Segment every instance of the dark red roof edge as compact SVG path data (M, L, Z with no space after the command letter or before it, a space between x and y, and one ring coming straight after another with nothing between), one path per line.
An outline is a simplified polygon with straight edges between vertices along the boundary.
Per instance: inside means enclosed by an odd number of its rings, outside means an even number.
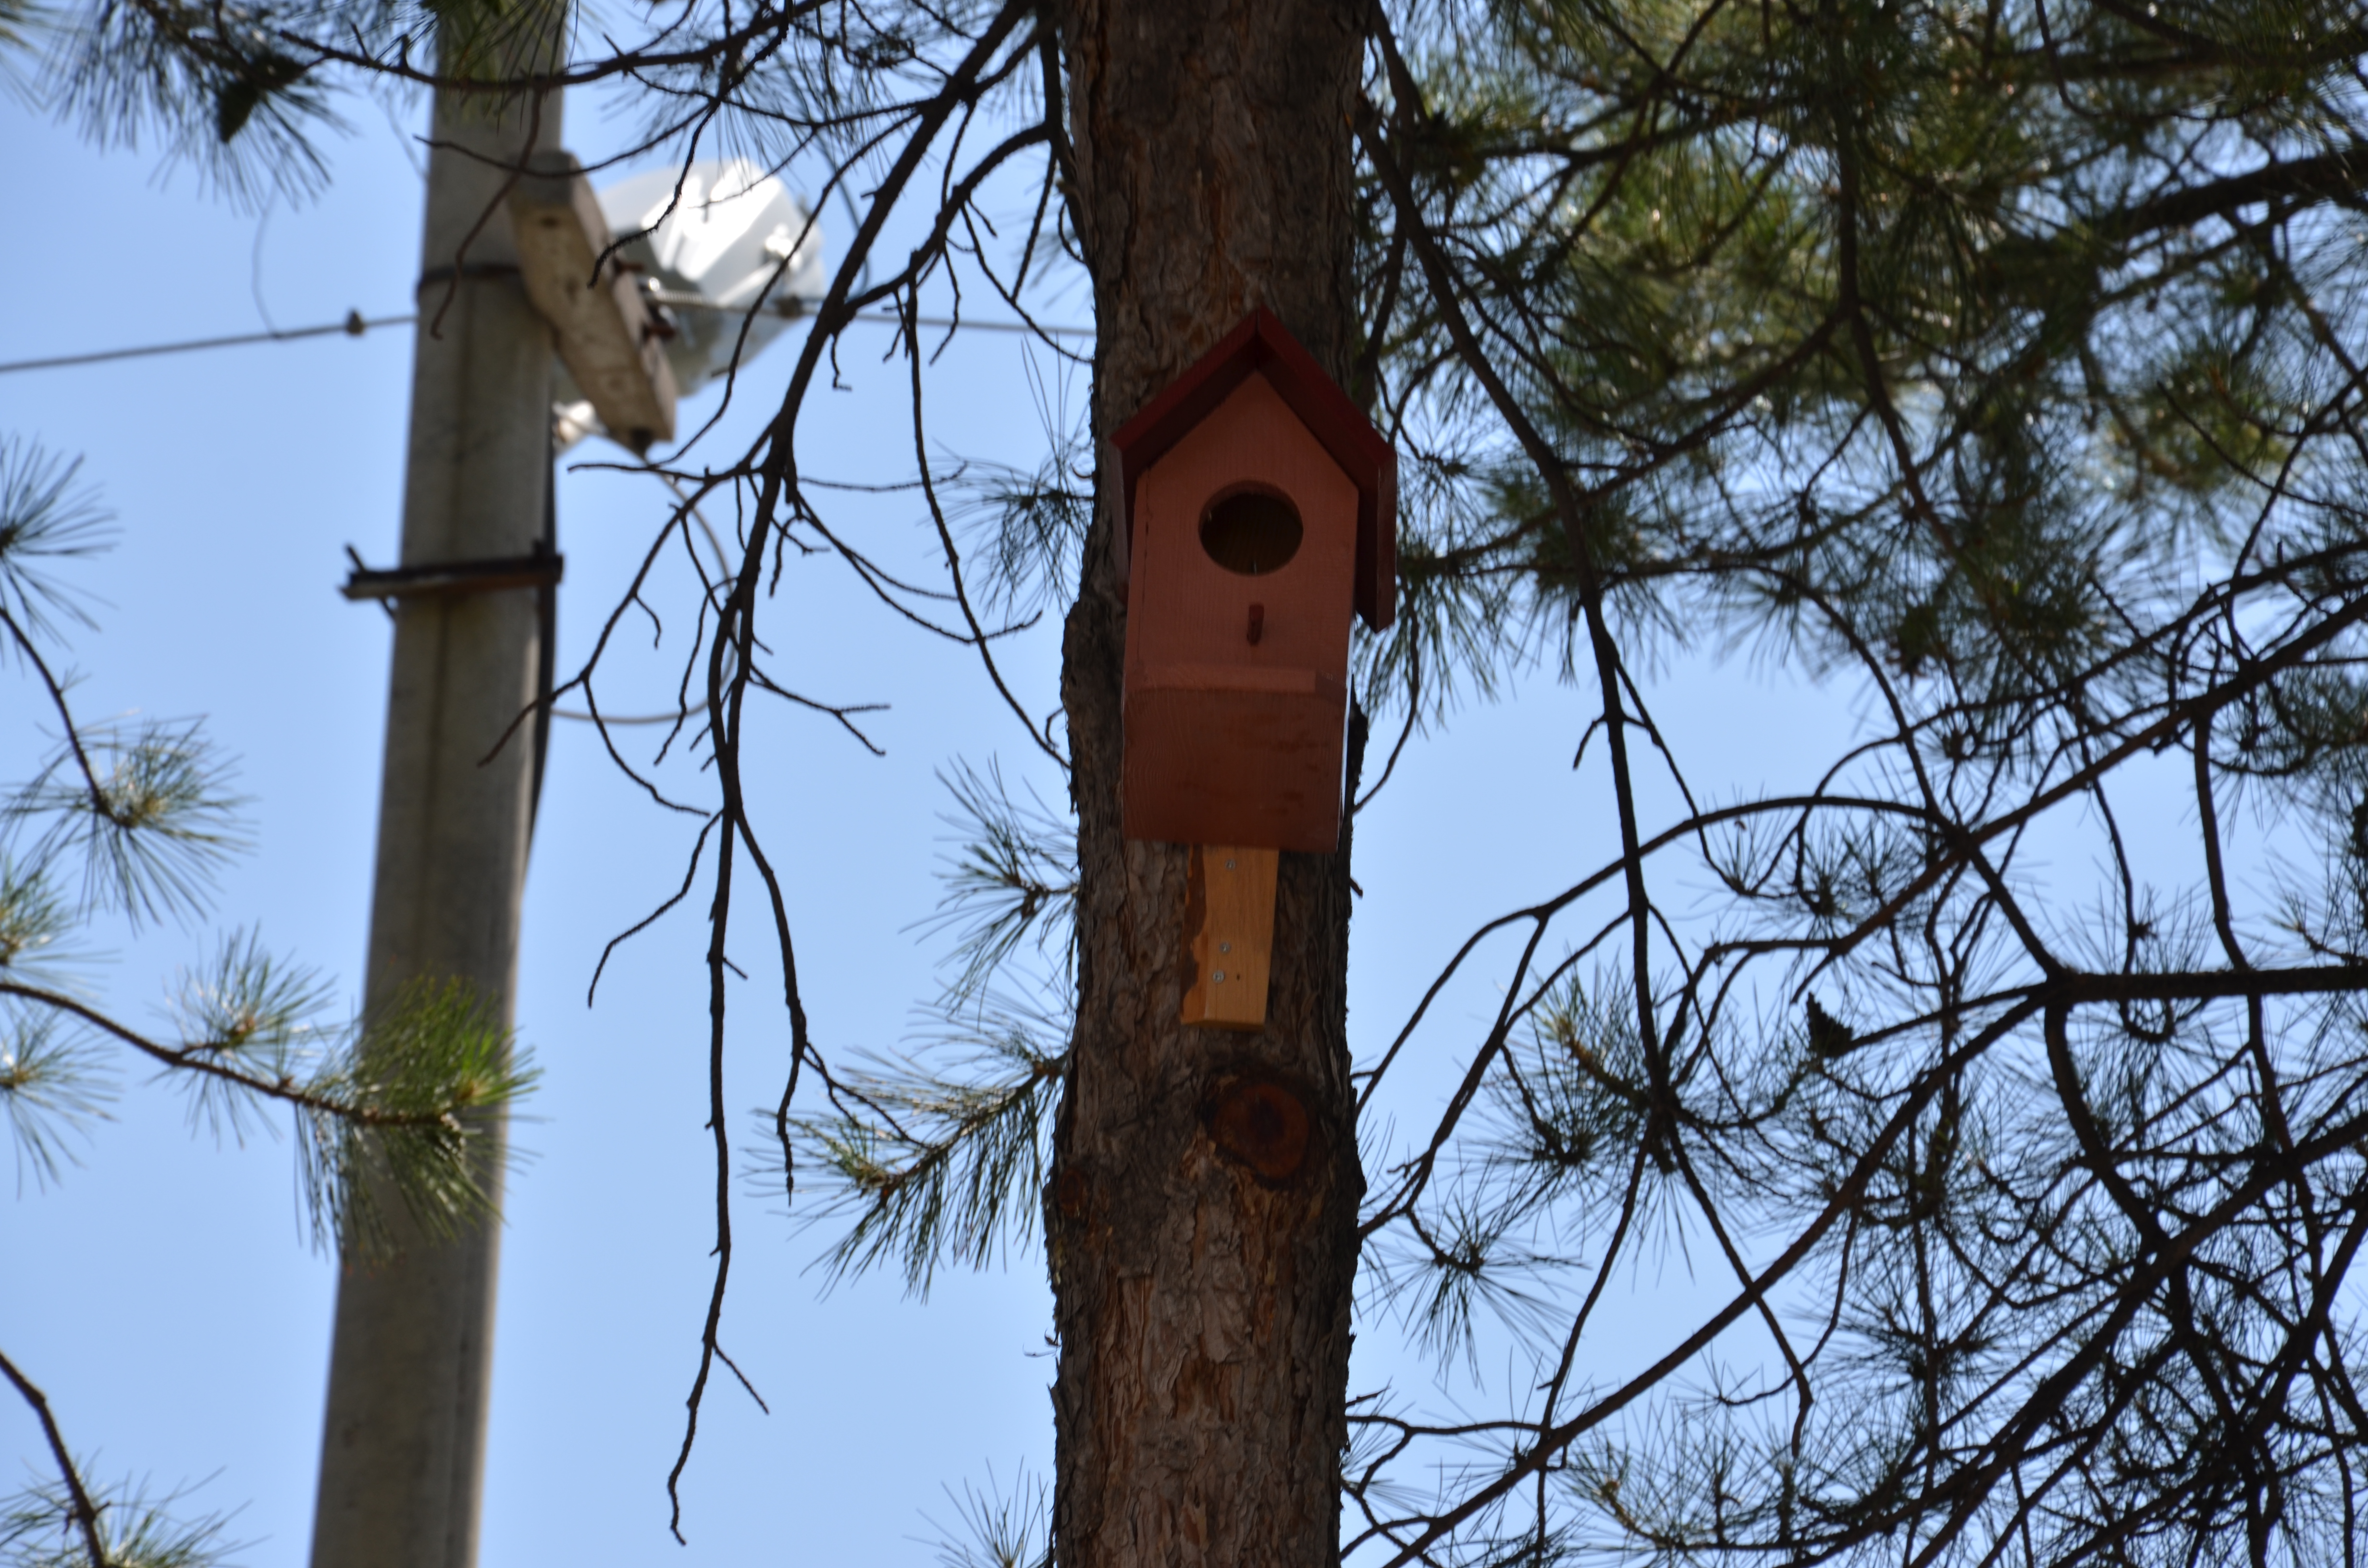
M1357 487L1360 500L1355 590L1355 611L1377 631L1388 628L1395 619L1396 500L1395 451L1367 418L1274 315L1259 307L1127 421L1111 437L1120 456L1130 548L1136 480L1254 372L1262 373Z

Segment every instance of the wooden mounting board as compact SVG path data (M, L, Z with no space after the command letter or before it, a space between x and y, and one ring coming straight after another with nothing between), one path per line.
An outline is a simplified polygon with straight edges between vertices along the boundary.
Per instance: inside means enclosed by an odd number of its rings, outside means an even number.
M554 329L557 350L609 434L637 453L674 437L677 389L633 275L622 270L608 254L611 237L591 187L570 153L536 153L507 195L523 284L530 301Z
M1228 846L1193 846L1188 872L1187 925L1196 977L1183 997L1181 1022L1245 1031L1263 1028L1266 1020L1279 852L1273 848Z

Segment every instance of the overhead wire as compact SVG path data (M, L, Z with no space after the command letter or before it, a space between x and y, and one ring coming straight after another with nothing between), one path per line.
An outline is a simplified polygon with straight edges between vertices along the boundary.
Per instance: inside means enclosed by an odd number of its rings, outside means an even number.
M267 343L288 342L339 335L359 337L374 329L416 324L416 313L366 319L356 310L340 322L293 329L245 334L4 362L0 362L0 374L82 366L131 358ZM1093 328L1052 325L1038 327L1024 324L988 320L921 317L916 324L923 326L974 328L988 331L1069 336L1092 336ZM893 312L858 314L857 321L899 325L899 318ZM692 302L671 295L659 302L680 309ZM719 309L700 301L693 308Z
M0 363L0 373L71 367L136 358L271 342L283 342L335 335L360 336L372 328L415 324L416 314L364 319L359 312L352 312L341 322L302 328L222 336Z

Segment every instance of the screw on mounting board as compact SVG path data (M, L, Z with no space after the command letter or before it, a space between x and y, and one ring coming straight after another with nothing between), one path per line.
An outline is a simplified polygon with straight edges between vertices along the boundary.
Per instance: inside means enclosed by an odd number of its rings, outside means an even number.
M1220 970L1213 972L1213 981L1216 983L1223 983L1225 978L1225 972Z

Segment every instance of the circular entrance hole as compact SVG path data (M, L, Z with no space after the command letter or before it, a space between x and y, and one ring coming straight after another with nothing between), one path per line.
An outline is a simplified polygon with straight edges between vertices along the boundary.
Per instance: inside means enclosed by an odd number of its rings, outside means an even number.
M1276 571L1293 558L1304 533L1298 510L1287 498L1269 491L1251 488L1221 497L1209 507L1201 522L1200 536L1204 551L1220 566L1237 574L1257 575Z

